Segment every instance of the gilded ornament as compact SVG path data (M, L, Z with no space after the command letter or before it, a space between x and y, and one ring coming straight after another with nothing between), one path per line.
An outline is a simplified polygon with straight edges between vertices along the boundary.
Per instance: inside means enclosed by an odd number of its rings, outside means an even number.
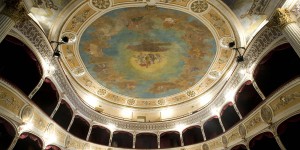
M105 9L109 7L110 5L110 1L108 0L91 0L91 2L93 5L95 7L99 9Z
M128 99L127 102L128 105L134 105L136 101L135 99Z
M165 99L159 99L157 102L158 105L165 105L166 102Z
M71 140L70 135L67 135L65 141L65 147L69 147L71 143Z
M191 5L191 9L192 11L197 13L201 13L208 9L208 3L204 0L196 0L198 1L194 1Z
M86 142L83 146L83 150L90 150L91 148L91 146L87 143Z
M85 70L81 67L77 67L73 70L73 74L76 76L81 76L85 74Z
M195 91L188 91L187 94L187 96L192 97L194 97L196 95Z
M277 8L276 11L275 17L274 19L274 23L277 25L281 28L283 28L287 25L291 23L294 23L295 21L291 16L290 11L284 8Z
M240 125L239 126L239 133L242 138L246 138L245 137L247 133L245 126L242 124Z
M55 131L54 124L50 123L49 122L49 126L48 124L45 134L46 132L46 135L50 136L54 136L53 135Z
M263 106L261 109L261 116L263 120L264 121L269 124L272 123L273 114L272 109L268 106Z
M4 99L6 97L6 93L2 91L0 91L0 99Z
M209 150L209 147L207 143L206 143L202 145L202 149L205 150Z
M98 95L105 95L106 94L106 90L104 89L99 89L97 92Z
M216 70L211 70L213 71L209 72L209 78L214 79L218 78L220 75L220 73Z
M33 117L34 113L33 112L33 108L29 105L28 105L24 107L21 113L21 117L23 122L29 122Z
M222 142L224 146L227 146L228 144L228 140L226 136L222 136Z

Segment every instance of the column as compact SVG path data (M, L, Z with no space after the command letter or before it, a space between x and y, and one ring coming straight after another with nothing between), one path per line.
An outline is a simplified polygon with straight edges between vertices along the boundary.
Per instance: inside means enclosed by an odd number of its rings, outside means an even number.
M252 84L253 86L262 99L264 100L267 98L265 96L260 89L254 79L252 82Z
M92 130L92 126L93 126L91 122L90 125L88 133L86 139L86 141L88 141Z
M44 82L45 78L43 76L42 79L41 78L39 82L29 95L28 97L31 99L40 88Z
M223 132L225 132L225 130L224 126L220 117L218 117L219 122L222 128Z
M158 149L160 149L160 133L158 133L157 136Z
M133 134L133 149L135 149L136 138L136 134Z
M1 12L0 13L0 44L6 36L13 27L14 25L20 21L21 21L25 20L27 15L26 15L23 2L20 0L9 0L5 1L5 6Z
M107 146L111 147L113 135L113 131L110 132L109 145Z
M201 127L201 131L203 136L204 141L206 141L206 135L205 134L203 125L199 126Z
M233 106L238 115L241 120L242 118L242 116L237 107L235 103L234 102Z
M250 150L250 148L249 144L246 144L246 146L247 150Z
M51 118L53 118L55 114L60 106L62 99L59 99L59 100L55 108L50 117Z
M284 8L278 8L276 11L275 18L274 16L274 21L279 27L289 43L290 43L293 48L300 58L300 28L297 24L295 20L291 17L290 11Z
M179 133L180 135L180 139L181 145L183 148L184 145L182 133L182 131L180 131Z
M282 142L281 141L281 140L277 133L276 128L274 125L271 125L270 127L272 134L273 134L276 141L281 150L286 150L286 149Z
M69 131L71 127L71 126L73 123L75 118L75 114L73 114L71 121L67 129L67 131Z
M16 134L13 140L8 149L9 150L13 150L19 138L19 134Z
M286 150L285 146L284 146L279 137L277 133L275 134L277 135L274 135L276 141L278 145L281 149L282 150Z

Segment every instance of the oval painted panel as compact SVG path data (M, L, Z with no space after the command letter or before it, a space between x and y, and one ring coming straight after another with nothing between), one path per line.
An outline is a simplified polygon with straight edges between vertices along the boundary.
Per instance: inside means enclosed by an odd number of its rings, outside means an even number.
M158 8L154 10L148 10L145 8L125 8L111 11L110 11L94 21L84 32L81 37L79 47L79 53L88 71L95 80L100 84L113 92L126 96L137 98L160 98L176 94L185 91L194 85L205 75L214 59L216 52L216 43L213 36L207 27L203 23L193 16L176 10Z

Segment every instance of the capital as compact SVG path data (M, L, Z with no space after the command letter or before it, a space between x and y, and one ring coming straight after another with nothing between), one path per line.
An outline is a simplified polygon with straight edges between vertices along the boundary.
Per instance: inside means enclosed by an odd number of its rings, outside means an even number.
M281 28L283 28L287 25L291 23L294 23L295 21L291 16L291 15L290 11L285 8L277 8L276 11L274 18L274 23Z
M16 22L16 23L19 22L26 20L27 18L26 10L25 10L23 1L21 0L5 0L5 5L4 9L0 12L0 14L2 14L10 18Z

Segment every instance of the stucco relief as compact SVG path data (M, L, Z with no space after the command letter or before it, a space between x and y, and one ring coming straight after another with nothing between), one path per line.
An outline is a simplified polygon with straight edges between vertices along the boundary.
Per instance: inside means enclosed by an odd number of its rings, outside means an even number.
M248 133L251 132L257 127L262 124L262 120L260 114L258 113L252 117L247 121L245 122L245 126Z
M278 114L283 111L289 107L291 107L299 103L300 96L300 92L296 91L293 92L289 94L280 96L280 98L275 101L273 101L270 105L274 113L274 116Z
M204 143L202 146L202 150L209 150L210 149L208 144Z
M207 10L209 5L206 0L199 0L192 2L192 3L190 7L192 11L197 13L201 13Z
M240 138L241 137L239 131L237 127L236 129L231 132L227 134L228 139L228 143L230 143Z
M6 109L12 112L16 115L19 115L19 112L24 104L25 103L18 98L13 95L15 94L13 94L8 90L4 88L0 87L0 105L4 107Z
M21 113L21 117L23 122L28 122L33 118L34 114L33 108L29 105L28 105L24 107Z
M96 12L87 5L85 5L85 6L81 8L81 10L76 13L71 19L72 20L69 20L67 24L67 29L66 27L65 32L72 32L77 33L77 32L83 23L91 16Z
M273 113L271 108L267 105L266 105L262 107L260 113L261 111L261 117L263 120L264 121L269 124L272 123Z
M109 7L110 5L110 0L91 0L90 3L95 7L99 9L105 9Z
M240 124L238 130L239 133L242 138L246 138L245 137L247 133L246 126L245 128L244 124Z

